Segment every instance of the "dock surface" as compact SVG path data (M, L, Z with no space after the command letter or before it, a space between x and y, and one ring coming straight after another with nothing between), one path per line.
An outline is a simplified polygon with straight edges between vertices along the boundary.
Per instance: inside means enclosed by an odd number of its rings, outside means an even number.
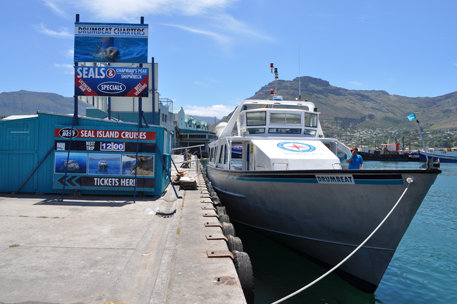
M105 196L65 196L62 202L59 195L14 195L0 194L0 303L98 303L134 304L161 303L246 303L232 259L227 257L208 258L207 251L228 250L225 240L207 240L207 235L222 233L220 227L205 227L204 222L217 222L211 201L205 197L204 182L195 164L188 169L181 169L186 176L197 179L200 186L197 190L181 190L176 186L180 199L176 196L170 184L162 198L137 197L134 204L133 197ZM221 280L217 278L231 278L228 280Z

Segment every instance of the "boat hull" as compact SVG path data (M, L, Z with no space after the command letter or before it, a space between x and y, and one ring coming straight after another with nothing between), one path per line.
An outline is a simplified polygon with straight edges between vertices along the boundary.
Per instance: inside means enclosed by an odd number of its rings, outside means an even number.
M414 160L409 157L409 154L403 154L391 152L385 153L377 153L359 152L359 156L360 154L364 160L385 161L407 161Z
M441 170L356 170L276 171L227 171L207 166L208 176L232 219L262 231L272 239L331 266L336 265L354 250L377 226L391 210L407 186L406 178L412 177L414 181L398 206L384 224L362 248L338 269L357 287L367 292L374 292L379 284L400 241L429 189Z
M457 163L457 153L455 152L443 152L439 153L435 152L428 152L428 155L429 159L432 158L436 159L435 160L439 159L441 161L439 162L444 162ZM420 151L419 153L419 157L420 161L426 161L426 156L424 152Z

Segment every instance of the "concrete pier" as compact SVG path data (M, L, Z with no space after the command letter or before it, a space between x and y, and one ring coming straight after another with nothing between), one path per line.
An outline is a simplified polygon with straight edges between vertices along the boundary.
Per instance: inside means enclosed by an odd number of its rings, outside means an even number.
M133 197L81 196L66 196L61 203L59 195L0 195L0 303L124 303L128 304L169 303L246 303L232 259L228 257L210 258L208 252L228 251L225 240L208 240L207 235L223 234L220 227L205 227L206 222L219 222L210 200L205 195L204 182L195 164L188 169L181 169L186 176L195 178L201 187L195 190L180 190L178 185L176 189L182 198L177 199L171 185L161 198L138 198L133 204Z

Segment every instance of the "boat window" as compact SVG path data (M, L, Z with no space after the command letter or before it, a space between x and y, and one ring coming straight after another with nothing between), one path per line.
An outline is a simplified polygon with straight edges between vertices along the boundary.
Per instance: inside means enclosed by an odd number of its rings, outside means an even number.
M225 149L225 145L224 145L220 147L222 148L220 149L222 149L220 154L219 157L219 163L222 164L224 151Z
M227 164L228 154L228 146L225 146L224 144L225 149L224 150L224 164Z
M270 113L270 123L277 123L284 124L285 122L285 113Z
M260 112L247 112L246 114L247 126L261 126L266 124L266 112L264 111Z
M309 113L305 113L305 127L317 127L317 114Z
M245 115L243 114L244 115L240 115L240 125L243 126L245 125Z
M265 133L265 128L250 128L248 129L247 129L250 135L251 134L261 134Z
M286 124L301 124L301 114L297 113L286 113Z
M285 124L301 124L301 114L297 113L270 113L270 123Z
M315 136L316 134L316 130L306 129L305 129L303 134L306 135L310 135Z
M269 133L284 134L301 134L301 129L299 128L269 128L268 131Z

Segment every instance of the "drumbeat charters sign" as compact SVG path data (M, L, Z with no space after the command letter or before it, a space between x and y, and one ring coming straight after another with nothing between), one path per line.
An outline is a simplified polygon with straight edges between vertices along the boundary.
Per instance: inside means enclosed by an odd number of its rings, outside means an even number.
M149 68L117 67L99 67L77 66L75 68L75 96L107 96L130 97L148 97Z
M77 22L75 25L74 62L111 62L134 63L146 63L148 52L148 24L127 24L105 23L83 23Z

